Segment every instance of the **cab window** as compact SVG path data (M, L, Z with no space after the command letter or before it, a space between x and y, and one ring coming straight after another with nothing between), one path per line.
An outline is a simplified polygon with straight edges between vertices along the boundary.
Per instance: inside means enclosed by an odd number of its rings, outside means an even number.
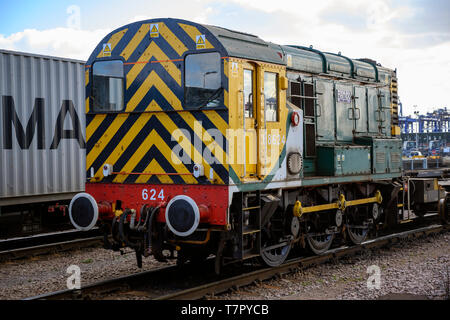
M246 118L252 118L253 116L253 71L251 70L244 69L244 109L245 107L244 112Z
M211 52L207 53L186 55L185 62L185 103L188 108L219 107L223 98L223 89L221 81L221 61L219 53L215 52Z
M119 60L113 60L111 61L98 61L93 64L92 77L92 91L91 95L92 105L92 111L97 112L109 112L120 111L123 109L124 101L123 93L124 89L123 62Z
M265 107L265 115L266 121L278 121L278 117L277 84L277 74L270 72L264 72L264 85Z

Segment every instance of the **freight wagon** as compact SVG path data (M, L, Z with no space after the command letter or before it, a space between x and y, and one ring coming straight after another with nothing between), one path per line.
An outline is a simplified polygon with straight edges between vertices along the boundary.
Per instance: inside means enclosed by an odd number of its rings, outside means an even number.
M84 190L85 178L85 150L84 61L18 52L0 50L0 235L1 239L13 233L31 232L47 230L53 225L61 222L59 218L69 221L65 213L67 204L74 194Z

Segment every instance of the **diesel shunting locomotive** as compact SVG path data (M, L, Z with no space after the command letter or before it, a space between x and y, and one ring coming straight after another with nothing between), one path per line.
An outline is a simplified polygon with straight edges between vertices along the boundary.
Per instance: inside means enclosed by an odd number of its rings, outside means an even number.
M323 253L337 240L359 244L381 229L394 226L414 214L419 216L430 210L438 210L444 220L448 220L446 192L435 179L408 179L402 176L402 153L397 111L397 72L368 59L351 59L340 54L326 53L310 47L269 43L256 36L223 28L175 19L152 19L126 25L110 33L95 48L85 67L86 95L86 192L73 197L69 210L70 218L76 228L85 231L99 224L105 233L105 246L116 251L127 246L135 250L138 264L142 265L142 256L151 256L164 261L176 251L178 262L199 261L215 255L217 272L223 264L257 257L271 267L283 263L293 248L308 248L317 254Z

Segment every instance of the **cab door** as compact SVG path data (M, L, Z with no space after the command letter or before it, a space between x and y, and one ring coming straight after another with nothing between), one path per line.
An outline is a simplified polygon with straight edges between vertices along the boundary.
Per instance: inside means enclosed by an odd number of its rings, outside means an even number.
M383 89L379 89L378 98L379 96L379 110L378 114L380 125L379 124L381 134L389 136L391 135L391 112L390 97L390 93L389 89L381 88Z
M354 124L353 114L354 112L352 99L352 95L353 89L351 85L337 83L335 86L336 115L336 133L337 141L345 141L347 142L352 141L353 136Z
M281 164L280 157L286 142L286 121L287 117L286 98L286 90L288 86L287 79L285 76L285 71L282 67L268 64L262 64L257 67L257 89L258 94L256 123L258 136L258 153L257 174L259 179L264 179L270 175L275 175ZM284 179L286 172L277 175L272 181Z
M285 78L281 68L277 66L266 65L262 65L257 62L247 62L242 62L242 71L239 72L239 114L238 118L241 122L238 127L243 129L243 134L239 136L243 145L241 157L244 161L242 165L241 177L247 180L257 179L261 180L280 167L279 159L286 140L286 121L281 119L286 119L287 113L286 108L279 108L286 103L284 90L280 90L279 83L281 77Z
M368 132L371 133L379 133L380 114L379 113L379 105L377 89L375 88L367 88L367 93L368 115Z
M257 75L255 65L248 63L243 64L242 82L241 91L243 96L241 101L242 101L243 122L244 138L243 145L244 156L243 154L244 162L244 171L243 175L248 178L255 177L257 173L258 151L258 141L256 116L257 112L256 108L257 102L257 96L255 93L257 89Z
M354 86L354 106L355 134L358 135L363 135L361 136L367 135L368 130L367 121L367 111L366 90L363 86Z

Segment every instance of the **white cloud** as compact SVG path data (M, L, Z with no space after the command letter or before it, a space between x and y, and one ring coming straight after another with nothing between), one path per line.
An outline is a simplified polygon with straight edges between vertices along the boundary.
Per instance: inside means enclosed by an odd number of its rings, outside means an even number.
M45 30L28 29L8 36L0 35L0 47L8 49L75 58L86 60L99 41L117 26L111 23L123 24L146 19L166 16L167 9L170 5L172 17L185 19L201 23L216 25L254 34L265 40L280 44L312 45L319 50L333 52L341 51L343 55L353 58L371 58L389 68L397 68L399 77L399 93L407 113L412 112L412 105L417 105L425 111L430 111L436 107L448 106L447 94L450 90L446 77L450 72L450 36L445 30L428 28L425 32L416 22L415 17L425 9L401 4L392 0L330 0L312 1L288 0L284 1L262 0L232 0L218 4L217 0L198 0L188 3L178 0L173 0L169 5L163 0L157 0L150 6L143 1L125 14L118 15L119 8L109 8L108 18L100 17L96 25L105 26L94 30L79 30L67 28L60 28ZM217 23L216 17L227 17Z
M395 57L395 64L398 68L399 84L399 95L404 104L404 113L413 114L413 105L417 105L420 112L430 112L436 108L449 107L448 93L450 92L450 84L447 79L450 72L450 61L449 57L450 49L450 42L449 42L427 48L422 48L403 50Z
M87 60L92 51L104 36L105 36L111 31L110 29L86 30L80 30L69 28L55 28L46 30L26 29L21 32L14 33L9 36L0 35L0 47L4 49L28 52L83 60Z
M206 7L205 9L200 11L194 18L193 20L201 24L207 24L208 20L208 16L213 13L213 9L210 7Z
M333 2L332 0L310 1L287 0L283 1L262 0L231 0L243 7L255 9L270 13L278 11L282 11L291 13L295 13L301 16L306 16L310 17L314 16L320 12L324 8L329 6ZM358 1L355 0L351 3Z
M155 18L148 15L138 15L128 20L128 23L138 22L139 21L148 20L153 18Z
M401 32L395 27L398 20L414 22L413 18L415 14L420 13L421 8L404 6L393 6L393 1L387 0L347 0L304 1L291 0L285 1L259 0L232 0L242 7L282 16L289 16L289 23L295 19L299 22L289 25L289 32L278 32L282 27L286 30L285 26L277 26L267 27L267 20L264 30L274 30L261 34L260 23L255 23L254 29L250 31L265 40L281 44L297 44L307 46L312 45L319 50L331 52L339 52L351 58L371 58L385 66L393 69L397 68L399 80L399 94L404 106L404 113L413 113L413 105L417 105L421 112L428 112L440 107L449 106L448 93L450 89L450 84L447 79L450 69L450 41L445 41L445 34L437 32ZM356 17L365 23L356 28L353 24ZM324 14L336 18L331 20L324 19Z

